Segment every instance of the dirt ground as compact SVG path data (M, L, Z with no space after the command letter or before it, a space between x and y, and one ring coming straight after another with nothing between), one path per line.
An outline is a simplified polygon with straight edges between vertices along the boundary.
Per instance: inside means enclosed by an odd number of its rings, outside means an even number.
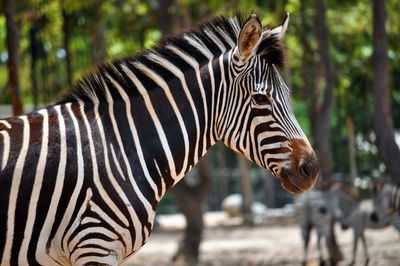
M278 225L251 227L240 227L229 225L211 225L206 222L207 226L201 246L200 262L198 266L250 266L273 265L301 265L303 255L302 240L299 226L293 224L284 226ZM131 266L148 266L173 265L171 258L177 249L179 240L182 236L181 226L166 230L163 226L153 232L148 242L137 254L124 264ZM370 258L369 265L386 266L400 266L400 238L398 233L392 226L384 229L366 230L366 237ZM353 236L350 230L343 231L338 225L336 229L338 242L345 258L339 265L348 265L351 259ZM308 265L319 265L315 233L313 233L310 244ZM364 265L365 260L361 243L360 242L355 265ZM169 221L175 225L180 223L178 220ZM326 259L327 253L325 248L324 253Z

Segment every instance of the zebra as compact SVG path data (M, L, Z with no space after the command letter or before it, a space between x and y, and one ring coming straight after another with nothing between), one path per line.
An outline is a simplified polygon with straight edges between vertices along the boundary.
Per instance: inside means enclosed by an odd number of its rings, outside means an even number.
M366 265L369 261L369 257L367 245L364 232L368 228L376 229L385 227L387 225L378 222L374 215L370 200L362 200L357 190L353 188L346 187L343 183L337 183L330 188L330 201L332 202L334 217L341 225L344 230L352 227L353 235L353 243L352 258L350 264L352 266L355 262L358 243L360 239L363 246L364 255Z
M312 190L304 193L296 198L296 205L301 214L300 221L300 225L301 233L303 241L303 259L302 264L306 266L308 259L308 248L312 229L315 229L317 236L317 244L319 255L319 259L322 264L324 262L321 241L323 238L329 244L330 230L330 226L334 219L333 213L328 203L329 203L324 192L317 190Z
M385 227L387 224L379 222L375 217L370 201L361 199L358 191L353 188L346 187L343 183L338 182L332 185L327 192L315 191L311 191L304 194L315 193L310 195L308 201L302 200L303 204L307 207L301 228L303 234L304 250L304 257L303 264L307 263L307 248L310 231L313 225L316 229L318 240L318 247L320 255L320 261L323 261L320 240L323 236L327 241L331 236L330 225L333 220L338 221L344 230L352 227L353 235L353 243L352 258L350 264L353 265L355 261L358 244L360 239L363 246L365 260L368 264L369 256L364 233L367 228L377 229Z
M93 264L118 265L137 252L146 242L152 229L157 205L165 193L179 181L216 142L220 141L280 178L283 187L291 193L302 193L314 185L319 169L318 161L310 144L294 116L290 100L290 92L279 73L284 64L284 52L281 42L289 22L287 14L282 24L276 27L262 26L258 16L252 13L246 20L239 15L234 17L218 16L200 25L198 29L185 32L161 40L158 46L129 57L98 66L96 70L85 76L60 100L46 108L26 115L0 120L0 247L1 265L26 265L30 264L51 265L86 265Z
M397 230L400 235L400 186L395 184L388 183L384 183L376 184L374 182L372 189L373 209L373 213L374 217L379 223L386 224L392 224Z

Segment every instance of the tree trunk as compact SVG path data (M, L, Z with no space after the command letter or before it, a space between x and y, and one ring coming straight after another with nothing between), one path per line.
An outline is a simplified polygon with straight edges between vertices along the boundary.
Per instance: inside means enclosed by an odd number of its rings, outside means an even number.
M70 17L66 12L65 8L62 8L63 24L63 29L64 33L63 44L65 52L66 73L67 77L67 82L68 86L72 86L72 72L71 61L69 45L71 33L71 22Z
M90 29L93 33L91 36L92 40L91 41L91 57L93 65L97 65L105 61L107 53L106 48L106 41L104 23L103 24L102 8L103 0L94 0L93 14L92 17L91 29Z
M366 87L364 97L364 101L366 117L367 137L367 141L371 144L373 144L373 141L371 139L371 134L373 130L371 123L371 112L369 103L370 87L370 83L368 77L368 75L366 75ZM368 153L368 172L370 177L373 177L375 168L374 165L373 153L372 153L371 149L369 149L367 155Z
M334 130L333 129L333 133L336 137L336 139L339 144L344 143L345 143L345 140L346 136L341 132L344 130L342 130L345 126L345 120L346 120L343 114L342 115L342 110L344 105L349 103L349 96L347 93L343 96L338 92L335 99L336 113L335 111L336 119L336 126ZM347 171L346 168L346 157L345 150L343 149L340 149L336 150L336 158L333 159L336 163L338 171L343 173ZM353 146L354 148L354 143Z
M300 0L300 12L301 20L300 37L300 41L302 45L303 52L302 61L302 69L301 73L303 82L303 86L305 91L306 99L308 110L308 114L310 121L310 129L312 137L315 138L316 134L316 126L317 110L319 105L318 100L316 87L314 85L313 81L315 78L315 67L313 63L313 52L311 48L310 43L308 40L308 33L312 31L312 29L307 20L305 0Z
M220 192L219 190L221 201L226 198L229 194L228 179L228 173L226 159L226 147L223 145L218 145L217 150L218 161L218 165L220 170Z
M334 229L335 221L333 218L330 226L329 239L327 239L328 252L329 252L330 265L337 265L339 261L343 260L343 256L341 251L337 243Z
M195 4L196 6L196 13L199 18L204 18L209 16L209 10L207 9L205 1L201 0L196 0Z
M184 27L179 30L188 30L191 28L192 24L192 17L189 2L187 1L182 1L180 7L181 5L181 15L183 24L181 25Z
M157 11L157 15L159 19L156 21L160 22L158 24L158 26L160 30L163 35L169 34L171 30L171 17L168 12L168 8L170 7L170 1L172 0L158 0L159 7L158 7Z
M242 155L238 153L237 152L237 157L238 161L240 176L241 192L243 200L242 202L242 206L241 210L242 210L243 221L244 225L253 225L253 217L251 209L251 206L253 202L253 192L252 185L250 177L250 165L248 160Z
M394 182L400 183L400 151L398 146L395 141L393 121L391 106L392 106L389 88L389 76L387 50L387 36L385 28L385 21L386 17L385 6L385 0L373 0L373 44L374 48L372 61L373 63L373 81L374 103L375 112L374 113L374 127L376 135L376 143L380 157L385 164L388 172L391 175Z
M268 171L263 170L265 169L261 169L262 174L260 174L266 177L264 177L263 190L263 201L269 209L270 208L276 208L276 202L275 183L274 181L275 177Z
M171 19L172 27L173 31L178 31L187 30L191 28L192 21L191 16L191 12L189 3L186 1L175 0L171 0L175 7L176 13L175 11L174 17L173 15Z
M200 244L202 239L203 225L203 220L204 200L208 193L211 180L211 169L210 171L211 164L209 158L209 154L201 159L198 165L199 183L195 186L190 186L184 179L174 186L171 190L177 202L180 209L185 216L186 222L185 236L181 241L178 249L172 260L174 261L183 260L186 265L196 265L198 261Z
M333 165L330 134L330 113L333 100L333 93L334 83L333 72L328 39L328 29L325 14L325 5L323 0L316 0L316 32L319 54L320 52L321 61L325 83L325 89L324 96L317 120L315 141L316 147L320 162L320 185L323 189L325 185L331 182L325 182L331 179Z
M11 100L13 109L13 113L15 116L24 114L22 96L20 91L19 82L18 64L19 58L19 34L17 26L15 20L15 16L14 0L3 0L3 7L6 20L7 37L8 57L9 85L8 83L11 96Z
M38 106L39 98L39 93L37 77L37 64L39 57L40 53L41 43L39 39L38 41L38 36L40 36L39 31L39 24L37 20L35 20L32 25L31 29L30 30L30 45L31 65L30 74L32 86L32 92L34 108L36 110Z
M333 98L334 79L331 58L329 48L328 29L326 21L324 0L316 0L316 22L315 27L319 53L321 58L321 63L325 84L325 90L321 106L320 106L317 118L315 141L316 150L320 161L320 177L317 186L320 189L326 189L331 183L332 177L333 163L331 147L330 130L330 114ZM331 261L335 263L343 259L341 252L337 244L333 226L334 224L332 221L331 228L331 234L327 243Z
M356 162L355 140L355 130L353 122L351 118L352 117L347 117L346 122L347 122L348 134L349 155L350 171L352 183L353 187L355 184L355 180L358 174Z

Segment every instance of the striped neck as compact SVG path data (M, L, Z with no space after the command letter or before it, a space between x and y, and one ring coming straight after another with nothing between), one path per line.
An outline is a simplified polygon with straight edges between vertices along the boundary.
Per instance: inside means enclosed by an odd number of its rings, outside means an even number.
M154 183L151 187L155 192L155 200L157 201L192 168L214 143L220 140L224 120L223 109L228 107L227 92L231 77L229 71L229 62L232 50L235 46L243 20L239 17L232 18L218 17L200 26L200 30L182 33L161 41L158 47L112 63L113 64L99 66L98 70L88 75L76 85L75 89L66 95L58 104L68 103L82 105L87 113L95 112L91 120L103 123L108 153L114 150L121 151L120 159L116 153L116 165L121 164L120 168L125 175L129 171L128 163L139 163L143 170L131 176L143 176Z
M90 130L88 139L93 139L95 143L89 144L95 147L102 146L104 154L98 161L108 169L107 176L115 175L113 169L122 176L127 176L131 183L138 185L140 190L150 191L154 196L145 196L155 199L149 201L154 208L166 191L178 182L220 138L217 126L223 118L218 111L223 110L226 100L226 90L229 86L228 71L230 52L223 54L215 58L210 54L210 60L199 63L192 57L172 48L170 49L190 66L184 71L164 57L150 54L147 62L121 61L111 67L100 67L98 72L93 74L91 82L86 85L88 91L99 91L95 86L101 86L101 97L94 93L87 93L88 97L75 101L63 102L69 106L77 106L76 110L83 110L79 117L86 117L87 121L83 120L85 127ZM148 181L140 184L142 176Z

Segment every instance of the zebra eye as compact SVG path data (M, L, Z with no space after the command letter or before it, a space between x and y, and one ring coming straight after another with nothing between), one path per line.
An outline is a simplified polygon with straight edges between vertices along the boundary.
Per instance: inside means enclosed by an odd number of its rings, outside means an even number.
M253 96L253 98L256 104L261 105L270 104L270 100L268 96L263 94L257 94Z

